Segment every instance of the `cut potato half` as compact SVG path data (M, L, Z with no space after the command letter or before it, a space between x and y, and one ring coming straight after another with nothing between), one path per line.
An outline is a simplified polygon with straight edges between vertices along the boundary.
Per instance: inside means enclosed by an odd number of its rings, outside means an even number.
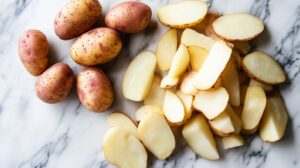
M177 28L181 29L195 26L196 25L202 21L206 15L208 10L208 5L205 3L200 1L190 0L187 0L175 3L164 6L158 9L157 14L159 21L166 26Z
M149 113L157 113L163 116L164 116L164 114L161 107L154 105L145 105L141 107L135 112L135 117L136 121L140 121Z
M273 86L271 85L262 83L257 81L253 79L251 79L249 83L249 86L259 86L263 88L266 92L271 91L273 90Z
M220 17L213 22L213 29L216 34L227 41L247 41L252 39L259 35L264 29L264 25L263 21L259 18L255 16L249 14L243 13L234 13L232 14L228 14Z
M163 105L164 98L165 94L165 90L160 87L161 79L161 77L156 75L155 75L153 79L151 89L149 93L145 99L144 100L144 104L147 105L156 105L162 107Z
M147 166L147 153L142 143L133 135L129 132L119 127L111 127L106 133L104 137L103 145L102 145L105 157L107 161L116 166L122 168L146 168Z
M170 91L167 90L166 93L164 101L163 110L165 116L170 123L176 125L181 125L183 122L185 118L185 108L182 102L178 96Z
M199 69L200 69L208 54L208 51L206 49L196 46L190 46L189 45L188 50L190 57L190 61L191 69L194 71L199 71Z
M194 76L198 73L194 71L190 71L185 74L184 75L182 79L182 81L180 85L180 88L179 88L182 93L190 95L195 95L199 92L198 91L194 86L192 80L193 82L193 76Z
M208 124L205 120L201 115L197 115L190 118L192 119L188 121L188 123L184 125L182 132L182 134L184 138L187 143L195 153L197 153L199 156L209 160L217 160L219 159L219 155L217 149L215 140L213 135L210 129Z
M243 68L248 75L250 77L256 80L266 84L277 84L282 83L286 80L286 76L283 70L279 64L270 56L262 52L256 51L245 56L243 60Z
M122 83L122 90L124 97L130 100L137 101L142 101L148 94L151 88L153 78L156 65L156 56L152 53L148 51L144 51L138 55L132 60L127 69L123 78Z
M210 50L214 44L215 40L200 33L192 29L185 29L182 34L181 39L181 43L185 44L187 46L197 46L206 49L207 51L211 51Z
M228 149L238 147L243 145L244 144L244 140L243 137L237 134L233 134L227 137L223 137L222 140L222 144L224 149Z
M176 93L176 94L180 99L182 102L184 106L185 112L185 121L186 121L191 118L192 114L193 106L192 107L194 97L191 95L186 94L182 93L179 89Z
M122 113L118 112L114 112L116 113L113 113L108 116L108 120L110 127L119 127L123 129L125 129L137 137L137 127L133 121L126 115Z

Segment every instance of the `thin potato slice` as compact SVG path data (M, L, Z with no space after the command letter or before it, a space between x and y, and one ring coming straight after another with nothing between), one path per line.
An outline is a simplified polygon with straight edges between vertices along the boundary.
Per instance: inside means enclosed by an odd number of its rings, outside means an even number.
M208 10L208 5L205 3L200 1L190 0L187 0L175 3L164 6L158 9L157 14L159 21L163 24L170 27L182 29L183 28L193 27L202 21L206 15Z
M125 129L137 137L137 127L133 121L126 115L122 113L118 112L114 112L116 113L113 113L108 116L108 120L110 127L119 127L123 129Z
M216 41L211 38L206 36L192 29L185 29L182 34L181 39L181 43L185 44L187 46L197 46L206 49L207 51L211 51L210 50Z
M262 83L257 81L253 79L251 79L249 83L249 86L259 86L263 88L266 92L271 91L273 90L273 86L271 85Z
M191 95L195 95L199 92L198 91L194 86L192 80L193 82L193 76L194 76L198 73L194 71L191 71L184 74L180 87L180 91L185 94Z
M149 113L157 113L163 116L164 116L164 114L161 107L153 105L145 105L141 107L135 112L135 117L136 121L140 121Z
M203 48L196 46L189 46L188 49L190 57L190 61L191 69L194 71L199 71L199 70L204 62L208 54L208 51Z
M165 116L170 123L174 125L181 125L183 122L185 118L185 108L182 102L178 96L170 91L167 90L166 93L163 107L163 111Z
M243 68L248 75L250 77L260 82L267 84L277 84L282 83L286 80L286 76L283 70L279 64L270 56L262 52L256 51L245 56L243 60Z
M255 16L249 14L243 13L234 13L232 14L228 14L220 17L213 22L213 29L216 34L221 37L227 41L247 41L252 39L259 35L264 29L264 24L262 20Z
M161 79L161 77L156 75L155 75L153 79L151 89L149 93L145 99L144 100L144 104L147 105L156 105L162 107L163 105L164 98L165 94L165 90L160 87Z
M186 121L191 118L192 114L192 109L193 111L192 106L194 97L191 95L185 94L178 90L176 93L176 94L180 99L182 102L184 106L185 112L185 121Z
M222 144L224 149L228 149L238 147L243 145L244 144L244 140L243 137L237 134L233 134L227 137L223 137L222 140Z

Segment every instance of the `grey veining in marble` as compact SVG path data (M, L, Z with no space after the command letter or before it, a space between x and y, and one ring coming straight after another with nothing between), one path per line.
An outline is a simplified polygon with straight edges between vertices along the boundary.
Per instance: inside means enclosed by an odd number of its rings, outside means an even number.
M113 83L116 99L113 107L106 112L99 114L90 112L80 105L74 89L65 101L52 105L45 104L36 97L34 91L35 78L27 73L19 60L17 52L18 38L23 31L30 28L40 29L47 35L50 45L50 51L51 63L61 61L69 64L76 73L83 68L72 61L68 55L69 48L74 40L62 41L55 36L53 29L53 21L56 14L68 0L0 0L0 168L103 168L114 167L105 160L101 147L103 136L108 127L106 116L113 111L122 111L132 116L140 104L126 100L122 97L120 88L122 76L130 60L139 52L145 49L155 51L156 43L164 32L167 29L155 21L157 8L164 4L171 2L173 0L142 0L150 5L153 11L153 22L147 30L138 34L130 36L124 36L126 46L118 58L103 67L109 75ZM162 168L185 168L200 167L211 168L224 167L271 168L293 168L300 167L300 74L300 0L209 0L210 10L220 12L224 14L235 12L248 12L257 16L264 20L267 30L253 42L254 48L268 53L278 60L288 75L289 83L280 87L289 112L289 121L286 133L282 140L274 144L262 142L258 135L253 135L247 138L244 147L226 151L220 150L222 158L218 161L210 161L202 159L192 152L184 142L180 141L180 130L176 130L178 139L176 151L165 161L158 161L151 156L149 160L149 167ZM100 0L105 13L108 9L123 0Z

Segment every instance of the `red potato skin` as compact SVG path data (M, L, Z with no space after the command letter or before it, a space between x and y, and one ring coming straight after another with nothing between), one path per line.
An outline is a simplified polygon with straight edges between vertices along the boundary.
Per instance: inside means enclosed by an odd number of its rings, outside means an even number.
M56 34L60 39L64 40L68 40L78 36L89 30L99 19L101 15L102 9L102 7L98 0L70 0L61 10L56 16L55 18L54 25L54 29Z
M38 77L36 83L35 88L36 94L40 99L46 103L52 104L61 101L66 98L66 97L69 93L72 87L74 79L73 71L72 70L67 64L61 63L56 63L45 71L42 75Z
M147 5L140 2L130 1L128 2L124 2L114 7L106 14L105 19L105 23L107 27L114 29L120 32L127 33L135 33L139 32L143 30L147 27L151 20L152 13L151 8Z
M77 78L77 93L79 97L80 101L83 105L85 107L89 110L95 112L103 112L109 108L112 105L113 101L113 91L111 83L109 79L105 73L100 69L96 68L86 68L86 69L80 72Z
M19 40L18 51L20 59L24 66L31 75L36 76L40 75L47 67L48 63L48 55L47 57L48 51L48 43L47 38L41 31L33 29L32 29L25 31L21 36Z

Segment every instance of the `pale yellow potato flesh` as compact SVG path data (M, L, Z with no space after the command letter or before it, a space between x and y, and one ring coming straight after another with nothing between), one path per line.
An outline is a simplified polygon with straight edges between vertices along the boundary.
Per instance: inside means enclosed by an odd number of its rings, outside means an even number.
M247 85L241 85L240 88L240 99L241 105L243 105L245 100L246 93L249 86Z
M179 89L178 91L177 89L176 94L182 102L184 106L185 112L185 118L184 120L186 121L191 118L192 114L193 106L192 107L194 97L191 95L186 94L182 93Z
M180 85L180 88L179 88L182 93L192 95L196 95L198 92L198 90L194 87L193 82L193 76L194 76L198 73L194 71L190 71L185 74L184 75L182 81Z
M185 44L187 46L197 46L206 49L208 52L211 49L215 42L215 40L196 31L188 28L184 30L181 37L181 43Z
M225 110L230 117L233 123L234 129L235 129L234 133L237 134L239 134L242 128L242 124L241 122L240 115L236 112L234 110L230 105L229 103Z
M144 100L144 104L147 105L156 105L162 107L163 105L164 98L165 94L165 90L160 87L161 79L161 77L156 75L155 75L153 79L151 89L149 93L145 99Z
M222 145L224 149L228 149L238 147L243 145L244 144L244 140L242 136L238 134L233 134L226 137L223 137L222 140Z
M126 130L119 127L112 127L106 132L102 146L106 160L112 164L120 168L146 168L147 166L147 153L142 143L136 137Z
M208 54L208 51L203 48L196 46L190 46L189 45L188 50L190 57L190 65L192 70L195 71L199 71L199 70L204 62Z
M196 115L191 118L184 126L182 132L182 134L184 138L187 143L195 153L196 153L201 157L205 159L212 160L218 160L219 156L214 137L210 129L208 124L205 120L201 115Z
M147 149L159 159L162 160L166 159L172 152L175 148L175 138L167 122L164 117L159 114L155 113L148 113L140 122L138 128L138 136L139 138L143 143Z
M109 119L108 120L110 127L119 127L123 129L125 129L135 136L137 137L137 127L133 121L126 115L122 113L118 112L113 112L115 113L110 114L107 119Z
M135 117L136 121L140 121L149 113L157 113L163 116L164 116L164 114L162 110L162 107L161 107L154 105L145 105L143 106L138 109L137 110L135 113Z
M182 124L185 118L185 109L184 105L180 99L177 95L168 90L166 92L164 101L163 110L165 116L168 121L173 124L178 125Z
M249 86L259 86L263 88L266 92L271 91L273 90L273 86L268 84L266 84L259 82L254 79L251 79L249 83Z
M156 65L156 56L152 53L148 51L143 51L143 52L137 55L131 62L125 72L122 82L122 88L123 96L128 99L134 101L141 101L145 99L145 98L148 94L151 88L153 78Z
M177 85L179 81L179 78L174 78L170 76L166 75L161 81L160 86L161 88L166 89L171 88Z
M156 51L157 61L158 66L161 71L165 71L170 69L172 62L174 56L177 50L178 39L177 35L178 33L176 29L169 29L162 37L159 42L158 42Z

